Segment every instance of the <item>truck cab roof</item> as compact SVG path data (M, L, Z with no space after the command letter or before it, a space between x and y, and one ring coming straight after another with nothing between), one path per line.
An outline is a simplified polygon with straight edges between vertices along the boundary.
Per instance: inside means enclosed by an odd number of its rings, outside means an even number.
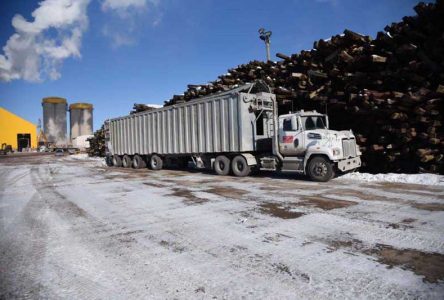
M286 114L281 115L280 117L289 117L295 115L303 117L306 116L325 116L325 114L318 113L317 111L307 111L301 110L292 113Z

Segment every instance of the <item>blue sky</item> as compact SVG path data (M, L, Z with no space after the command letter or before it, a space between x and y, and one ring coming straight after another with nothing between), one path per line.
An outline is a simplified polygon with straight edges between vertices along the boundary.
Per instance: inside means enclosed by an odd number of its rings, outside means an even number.
M174 94L181 94L188 84L205 83L215 79L229 68L255 59L262 60L265 55L264 46L256 31L261 27L272 30L271 49L273 59L276 52L290 54L311 48L315 40L341 33L345 28L373 36L391 22L399 22L404 15L414 15L413 7L418 1L402 0L313 0L275 1L145 0L84 0L84 9L72 12L73 23L65 24L63 20L54 21L57 11L52 9L53 2L60 1L68 5L79 0L46 0L45 6L48 10L42 10L34 14L40 20L35 22L32 13L38 8L41 1L21 0L2 0L0 10L0 43L3 48L0 52L0 94L0 105L34 123L42 116L41 99L48 96L67 97L68 103L87 102L94 104L94 129L98 129L106 118L128 114L134 103L149 103L162 104ZM8 41L14 33L20 31L22 44L32 39L35 44L26 44L28 48L24 50ZM23 23L19 17L14 28L11 21L16 14L20 14L27 22ZM30 62L37 61L32 68L23 68L23 61ZM73 32L81 32L81 38L71 39ZM47 52L36 54L37 44ZM34 33L35 27L40 29L38 36ZM72 42L60 45L64 40Z

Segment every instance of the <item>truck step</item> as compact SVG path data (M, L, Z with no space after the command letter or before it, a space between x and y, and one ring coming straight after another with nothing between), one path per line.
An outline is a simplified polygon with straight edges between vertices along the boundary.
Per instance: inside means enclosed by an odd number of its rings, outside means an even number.
M303 158L295 157L285 157L283 161L283 170L294 171L301 171L303 170L304 160Z

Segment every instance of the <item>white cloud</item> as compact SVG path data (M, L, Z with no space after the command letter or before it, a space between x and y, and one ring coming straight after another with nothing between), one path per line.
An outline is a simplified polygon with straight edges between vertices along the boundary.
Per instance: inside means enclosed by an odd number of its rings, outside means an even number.
M0 54L0 80L5 81L20 79L37 82L47 77L51 79L58 79L61 75L59 71L65 59L72 57L81 57L80 51L82 35L88 26L87 7L91 0L46 0L39 3L39 7L32 12L33 21L27 21L22 15L15 15L11 22L16 32L8 39L6 44L3 48L4 54Z
M130 8L143 8L147 6L147 0L105 0L102 4L102 9L106 11L107 10L126 10Z
M110 38L112 41L112 46L113 48L117 48L123 46L128 46L133 45L137 42L134 36L130 34L125 34L124 32L120 32L115 30L110 30L110 28L109 27L105 25L102 30L102 34L106 37ZM132 32L135 30L129 29L127 27L127 31Z
M88 26L87 8L91 0L42 0L32 14L33 20L28 21L23 16L18 14L13 17L12 24L15 31L7 41L0 55L0 81L10 81L20 79L33 82L39 82L48 78L55 80L61 77L60 70L65 60L72 57L77 58L81 57L81 51L82 37ZM102 12L109 14L109 21L102 28L102 34L110 39L114 48L122 46L135 45L148 21L153 28L161 24L162 14L158 9L160 0L98 0L101 4Z
M152 28L161 24L162 14L157 10L161 0L104 0L101 5L102 11L109 14L110 21L102 27L102 34L111 40L113 49L123 46L136 45L143 28L146 28L145 21L150 20Z

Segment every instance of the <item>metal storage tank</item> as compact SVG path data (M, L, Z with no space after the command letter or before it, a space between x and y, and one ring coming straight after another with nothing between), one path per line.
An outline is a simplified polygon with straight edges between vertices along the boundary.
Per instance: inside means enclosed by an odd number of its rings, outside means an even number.
M79 136L89 135L93 135L93 105L88 103L74 103L69 106L70 114L70 130L71 140L72 140Z
M66 117L67 111L67 103L66 99L58 97L47 97L42 99L43 113L43 129L49 143L52 143L58 145L66 145L67 127L67 121Z

